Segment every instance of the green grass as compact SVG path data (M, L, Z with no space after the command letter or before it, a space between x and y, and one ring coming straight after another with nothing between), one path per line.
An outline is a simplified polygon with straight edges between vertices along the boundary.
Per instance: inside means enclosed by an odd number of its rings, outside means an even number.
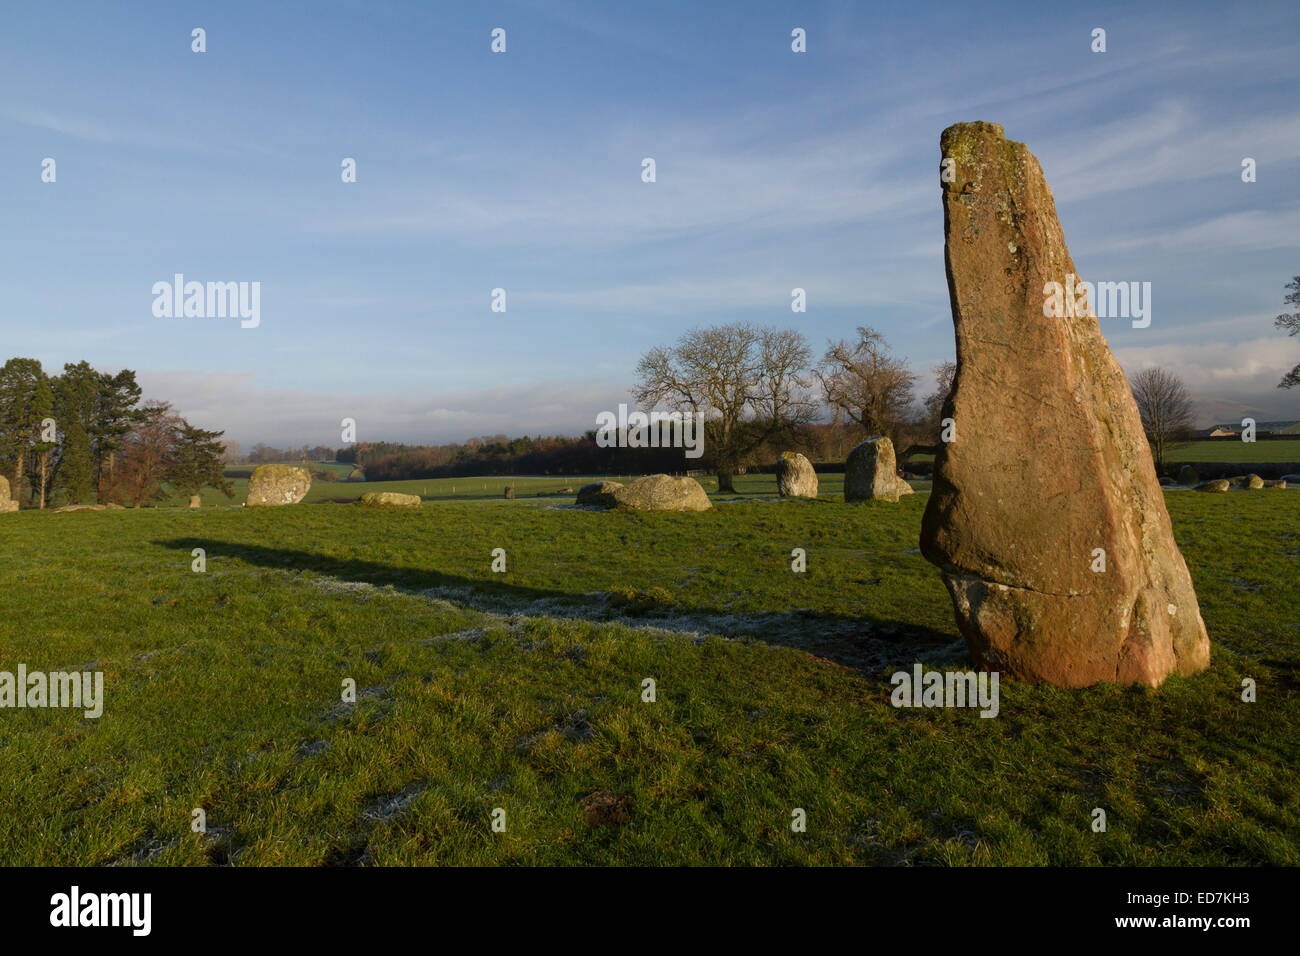
M1152 690L1104 686L1073 692L1004 681L997 720L968 711L892 709L888 674L919 660L932 667L963 667L964 655L938 573L914 552L925 494L895 504L740 500L697 515L626 515L556 507L556 500L429 502L418 512L372 511L350 506L13 514L0 518L0 670L92 667L105 673L107 704L98 721L64 710L0 710L0 860L10 864L626 863L631 864L1300 864L1300 596L1300 493L1271 491L1213 496L1171 491L1166 497L1214 645L1211 671ZM583 799L603 794L625 807L625 822L584 815ZM807 549L808 573L787 570L792 547ZM1242 678L1258 681L1259 702L1240 702ZM1107 809L1108 833L1090 831L1092 808ZM206 809L209 832L190 832L192 808ZM507 573L489 570L494 547L507 550ZM808 811L807 833L789 829L794 807ZM207 550L207 572L191 572L192 548ZM355 705L339 701L345 677L360 689ZM507 832L491 832L494 807L506 809ZM657 702L640 701L645 677L657 681ZM759 496L771 476L746 476Z
M1168 461L1175 463L1218 462L1253 462L1258 463L1281 462L1300 462L1300 439L1280 439L1249 443L1240 441L1195 441L1169 451Z

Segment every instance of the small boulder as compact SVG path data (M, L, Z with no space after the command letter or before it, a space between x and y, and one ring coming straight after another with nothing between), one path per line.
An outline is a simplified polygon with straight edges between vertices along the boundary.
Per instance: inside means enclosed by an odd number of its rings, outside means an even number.
M710 510L712 506L706 492L696 480L688 477L677 478L664 474L657 474L639 479L615 490L613 494L616 508L625 511L650 512L694 512Z
M188 508L195 509L200 508L202 503L200 494L190 495Z
M776 475L779 495L783 497L795 497L816 498L818 493L818 478L810 461L802 454L795 452L784 452L776 465Z
M1277 479L1275 480L1264 480L1263 487L1268 488L1282 488L1284 489L1288 487L1288 483L1286 479Z
M1227 479L1216 479L1196 485L1194 490L1206 492L1219 493L1225 493L1229 490L1230 484Z
M1231 487L1252 490L1258 490L1264 487L1263 479L1258 475L1253 473L1245 476L1239 476L1229 479L1229 483Z
M1159 484L1163 486L1168 486L1175 484L1174 479L1168 476L1160 476L1159 480Z
M597 481L582 486L577 493L575 504L605 507L614 507L616 503L614 496L614 492L623 487L621 483L610 481Z
M366 507L381 508L421 508L423 499L417 495L390 492L364 493L359 500L359 504Z
M894 448L891 439L881 436L868 439L851 450L845 461L844 496L845 501L876 499L897 502L900 496L914 493L913 489L898 475Z
M567 486L558 490L555 494L560 494L565 495L574 494L574 488Z
M311 479L309 473L301 467L276 464L256 466L249 480L246 507L292 505L301 501L311 487Z

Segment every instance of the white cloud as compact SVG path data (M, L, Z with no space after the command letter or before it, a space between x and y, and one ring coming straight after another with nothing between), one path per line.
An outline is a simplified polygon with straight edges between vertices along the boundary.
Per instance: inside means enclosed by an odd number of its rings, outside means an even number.
M594 427L597 413L629 399L626 388L608 381L544 382L414 396L371 395L263 388L251 373L203 373L185 370L146 370L136 373L145 397L170 401L177 412L199 427L225 430L226 437L248 446L260 441L275 446L310 444L341 445L341 420L346 416L356 420L358 440L434 443L460 442L474 436L503 433L511 436L557 434L575 435Z
M1202 425L1232 419L1234 415L1253 414L1265 420L1300 419L1300 390L1282 390L1275 387L1283 375L1300 360L1300 348L1294 341L1276 337L1262 337L1235 342L1219 341L1115 348L1115 355L1129 376L1147 367L1162 367L1178 375L1198 404L1198 416Z

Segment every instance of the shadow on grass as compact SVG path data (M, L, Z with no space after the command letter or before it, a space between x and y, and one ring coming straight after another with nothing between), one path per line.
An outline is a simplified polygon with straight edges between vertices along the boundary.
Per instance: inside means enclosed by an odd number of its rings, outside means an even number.
M337 558L302 550L222 541L210 538L186 537L152 542L160 546L188 552L202 547L209 561L215 557L233 559L259 567L310 572L330 579L391 587L396 591L445 601L484 612L606 621L747 639L796 648L847 667L867 671L908 665L920 655L931 664L965 661L964 644L958 649L954 636L906 621L872 616L857 617L809 610L734 612L723 609L685 608L635 597L628 601L606 592L571 592L465 577L431 569L404 568L366 560Z

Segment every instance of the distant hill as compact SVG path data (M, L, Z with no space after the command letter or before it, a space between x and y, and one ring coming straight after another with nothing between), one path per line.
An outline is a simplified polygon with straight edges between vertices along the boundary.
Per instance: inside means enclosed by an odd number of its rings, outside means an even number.
M1256 434L1261 435L1267 434L1278 435L1300 436L1300 421L1288 420L1280 421L1256 421ZM1196 432L1197 437L1212 437L1236 435L1241 431L1241 421L1216 424Z

